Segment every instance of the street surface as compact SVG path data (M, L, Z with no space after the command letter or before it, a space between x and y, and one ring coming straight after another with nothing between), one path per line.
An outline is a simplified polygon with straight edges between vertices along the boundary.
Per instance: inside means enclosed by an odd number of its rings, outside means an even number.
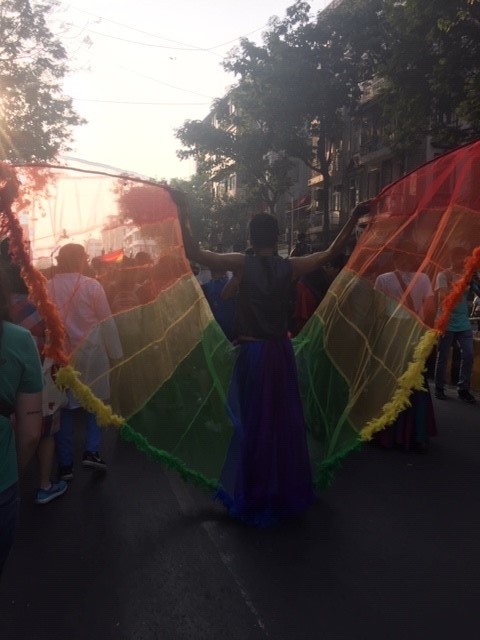
M107 430L103 453L110 467L106 475L80 467L82 434L78 434L75 477L66 494L48 505L34 505L34 474L23 483L21 523L16 542L0 583L0 639L5 640L464 640L480 637L480 406L460 403L450 388L451 401L435 401L439 433L427 455L381 450L369 445L346 459L331 489L320 494L314 507L301 519L277 529L258 530L232 522L210 496L184 482L119 439L115 430Z

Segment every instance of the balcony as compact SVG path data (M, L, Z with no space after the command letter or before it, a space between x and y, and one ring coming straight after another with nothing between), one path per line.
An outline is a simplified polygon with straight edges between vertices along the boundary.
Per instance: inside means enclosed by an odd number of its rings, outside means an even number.
M388 140L379 136L373 136L369 137L362 137L359 149L359 164L366 164L370 162L388 157L391 155L391 151L388 145Z
M373 79L366 81L361 84L361 92L360 104L364 104L375 98L385 86L385 78L373 78Z
M308 223L310 233L311 232L317 232L323 230L323 213L316 211L309 215L306 219ZM340 211L335 210L330 212L329 217L330 227L337 227L340 223Z
M324 179L323 175L319 173L320 174L313 175L308 181L308 185L309 187L317 185L323 183Z

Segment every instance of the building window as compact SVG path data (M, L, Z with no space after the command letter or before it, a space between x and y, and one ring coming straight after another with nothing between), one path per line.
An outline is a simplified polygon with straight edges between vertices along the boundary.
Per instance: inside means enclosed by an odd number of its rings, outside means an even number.
M340 211L341 209L341 185L337 185L333 187L332 198L332 210L335 211Z
M358 184L356 179L351 179L349 182L349 209L351 210L359 203L360 199Z
M333 170L337 172L341 170L341 150L342 149L338 148L334 150L332 166Z
M379 193L380 189L380 172L377 170L368 173L367 195L369 199L375 197Z
M392 160L390 159L382 162L381 175L381 187L386 186L392 182L393 173L393 169Z

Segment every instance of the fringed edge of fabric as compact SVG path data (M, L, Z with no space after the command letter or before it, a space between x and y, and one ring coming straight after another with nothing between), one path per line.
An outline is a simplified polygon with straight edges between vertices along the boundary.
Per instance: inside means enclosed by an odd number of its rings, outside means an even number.
M359 450L363 445L363 441L359 439L349 447L342 451L316 465L313 471L313 484L316 490L325 490L331 487L335 478L337 471L341 466L345 458L355 451Z
M37 307L40 315L45 321L47 339L43 355L52 359L57 365L67 365L68 359L64 351L64 344L66 332L58 310L48 297L46 279L33 265L31 261L28 248L24 240L23 231L17 216L12 210L11 206L19 194L20 183L13 168L4 163L0 163L0 211L3 215L3 219L0 224L2 234L6 231L9 235L10 245L9 249L14 262L20 266L23 278L28 288L32 300Z
M95 414L99 425L104 427L111 426L122 426L125 422L124 418L114 413L112 407L95 396L89 387L80 381L79 376L79 372L75 371L70 365L59 369L56 375L55 380L56 385L61 389L69 388L84 409L89 412Z
M425 333L417 345L415 349L412 362L410 362L406 370L398 380L398 385L393 395L392 399L383 406L381 415L377 418L367 423L361 430L359 436L362 441L367 441L371 440L374 434L393 423L400 413L405 409L411 405L410 396L413 390L424 390L424 380L423 376L426 366L426 361L433 348L438 341L439 331L432 329Z
M161 463L168 468L177 472L183 479L209 491L216 491L219 487L219 481L210 479L201 473L191 470L183 461L166 451L158 449L150 444L146 438L131 428L125 421L121 427L120 432L121 436L125 441L133 443L139 451L146 454L154 460Z
M114 426L119 426L122 439L135 445L137 449L156 461L160 462L168 468L177 472L183 479L209 491L216 491L219 486L218 480L209 479L203 474L192 470L181 460L168 452L152 446L145 437L132 429L127 423L124 418L114 413L111 407L95 396L89 387L80 381L79 373L70 366L65 366L56 373L55 383L60 389L69 388L84 409L95 414L99 425L103 427Z

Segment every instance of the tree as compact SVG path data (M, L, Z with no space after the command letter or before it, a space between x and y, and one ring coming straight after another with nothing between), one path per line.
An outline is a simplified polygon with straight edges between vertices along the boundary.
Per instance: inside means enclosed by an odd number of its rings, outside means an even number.
M445 148L453 147L478 136L480 129L480 90L479 71L480 49L480 4L478 0L402 0L347 0L335 13L335 19L342 22L343 37L349 40L357 58L370 61L370 75L383 79L383 88L379 95L392 150L402 153L414 148L430 135L434 145ZM355 25L362 25L362 29L348 29L353 24L344 19L349 10ZM366 21L368 25L368 35L362 32ZM359 31L366 37L358 38Z
M212 226L212 211L214 198L207 174L197 170L197 173L187 180L183 179L172 179L169 184L174 189L182 191L187 194L191 212L191 223L194 236L203 243L207 245Z
M240 78L236 94L240 111L249 113L253 121L258 122L269 141L271 150L292 158L297 158L323 177L323 230L325 243L329 241L330 171L335 149L344 132L345 109L350 109L359 96L359 68L344 47L341 39L332 36L328 12L321 12L315 22L309 21L310 5L300 0L288 8L285 20L273 19L268 30L263 36L264 46L258 46L246 39L242 40L239 48L230 55L224 66Z
M62 93L62 81L69 70L66 51L58 38L54 37L47 23L47 18L57 5L56 0L2 0L0 7L0 93L0 158L14 162L52 161L61 151L67 151L72 138L71 129L86 122L73 110L72 99Z
M242 197L233 198L226 196L216 196L213 191L211 179L207 174L199 172L189 180L174 179L170 182L170 186L183 191L188 194L191 212L191 221L194 234L205 246L214 248L235 246L241 249L245 244L247 223L250 210L250 203Z
M241 87L235 87L225 96L216 100L210 116L202 121L187 121L177 130L176 135L186 148L177 153L181 158L194 157L203 172L207 174L213 182L221 183L233 175L238 176L238 182L242 184L243 198L248 203L260 201L266 204L273 214L279 199L291 185L288 175L291 164L284 154L274 154L271 137L260 121L255 119L251 112L243 108L241 100Z

